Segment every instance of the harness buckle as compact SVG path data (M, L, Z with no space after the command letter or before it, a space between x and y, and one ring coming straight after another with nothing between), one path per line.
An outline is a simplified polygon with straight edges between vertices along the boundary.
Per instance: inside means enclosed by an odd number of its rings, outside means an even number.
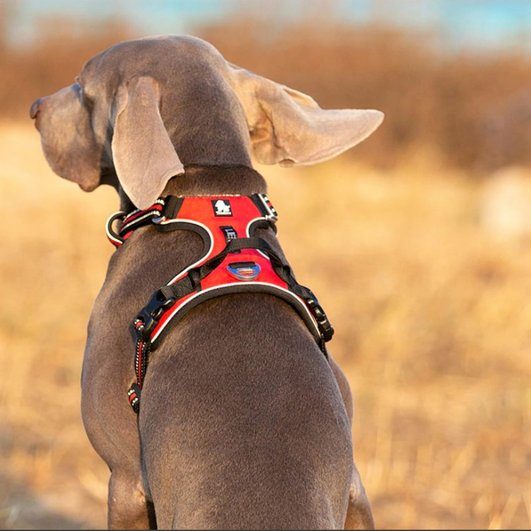
M315 297L315 296L305 299L316 320L321 334L324 341L327 342L331 340L334 334L334 330L324 310Z
M135 320L140 320L144 326L136 329L137 333L141 335L143 339L148 339L151 333L157 324L165 310L169 308L175 301L175 297L171 291L168 286L165 286L155 292L145 307L140 311Z

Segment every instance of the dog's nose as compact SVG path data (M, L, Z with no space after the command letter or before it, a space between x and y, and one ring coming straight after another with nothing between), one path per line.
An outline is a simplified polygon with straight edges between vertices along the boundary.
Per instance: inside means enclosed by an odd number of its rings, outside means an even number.
M33 102L30 108L30 115L31 119L35 119L36 118L40 108L40 106L42 102L42 98L39 98Z

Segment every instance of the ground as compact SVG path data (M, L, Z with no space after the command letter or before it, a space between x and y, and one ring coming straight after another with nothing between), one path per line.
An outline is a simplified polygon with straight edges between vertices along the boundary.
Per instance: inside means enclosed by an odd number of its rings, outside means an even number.
M482 182L441 167L429 156L421 155L384 174L342 158L335 162L305 169L260 168L270 183L270 196L280 215L279 236L300 282L310 286L318 295L337 331L330 348L348 375L356 399L355 454L379 527L464 528L530 527L531 502L529 491L530 453L531 241L494 239L481 222ZM104 187L89 195L51 173L42 156L36 132L29 126L8 122L0 126L0 210L3 219L0 285L3 303L0 309L0 361L3 371L0 399L2 426L0 433L0 528L91 528L104 526L108 471L86 440L79 414L80 370L88 315L105 273L106 263L113 250L104 235L104 220L117 206L113 191Z

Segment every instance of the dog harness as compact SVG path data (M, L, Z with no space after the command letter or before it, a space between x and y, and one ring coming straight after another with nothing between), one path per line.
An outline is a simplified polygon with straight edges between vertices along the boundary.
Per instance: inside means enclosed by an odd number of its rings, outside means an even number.
M169 323L174 324L184 317L192 308L209 299L229 294L255 292L275 295L290 304L301 317L326 357L325 343L331 339L334 331L325 313L311 290L297 283L289 266L264 239L255 236L255 230L271 228L276 232L277 213L266 195L259 193L248 196L234 195L200 196L169 196L159 199L149 208L128 213L118 212L112 215L107 222L106 230L109 240L117 248L124 244L134 231L141 227L152 225L159 231L188 230L196 232L203 240L204 248L201 258L178 273L164 286L157 290L146 305L134 319L131 327L135 343L134 363L136 380L127 392L130 405L137 414L140 406L140 397L150 353L156 349L168 328ZM121 222L118 232L114 231L113 224Z

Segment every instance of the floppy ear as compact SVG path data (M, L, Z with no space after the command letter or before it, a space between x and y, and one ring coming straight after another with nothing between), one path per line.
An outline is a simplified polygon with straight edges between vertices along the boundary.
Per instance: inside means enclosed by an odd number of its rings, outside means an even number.
M184 172L184 168L170 140L159 111L159 91L156 81L149 77L136 77L118 88L115 103L115 119L112 146L113 161L120 184L133 203L139 208L145 208L153 204L163 191L169 179Z
M310 96L229 64L229 75L230 81L241 102L245 112L251 137L254 155L259 162L267 164L279 163L286 166L293 165L309 165L329 159L356 145L365 139L378 128L384 117L382 112L374 110L357 110L353 109L323 110Z

